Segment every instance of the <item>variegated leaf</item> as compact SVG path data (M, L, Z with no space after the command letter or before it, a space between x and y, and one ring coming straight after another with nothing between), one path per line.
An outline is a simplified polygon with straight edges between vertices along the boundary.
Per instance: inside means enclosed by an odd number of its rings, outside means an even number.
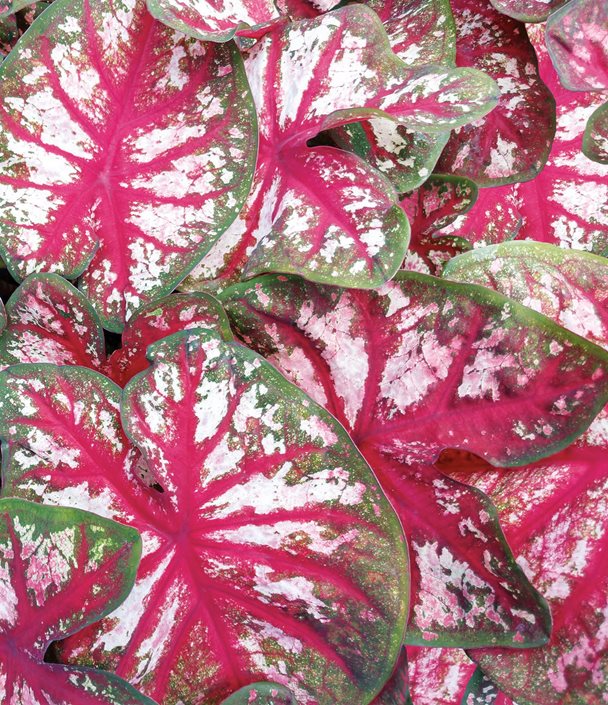
M330 410L347 428L372 465L417 547L412 547L413 607L408 639L420 643L463 643L469 640L507 640L512 644L544 640L547 628L546 613L514 564L486 499L463 487L449 485L431 465L444 447L468 448L499 464L516 464L563 447L591 421L604 399L605 353L525 308L478 287L464 287L407 272L378 292L352 292L316 287L296 279L269 277L230 289L223 298L238 334ZM578 407L578 400L585 387L592 397ZM484 549L493 546L492 560L484 560ZM496 581L496 572L508 580ZM585 381L573 382L581 374Z
M405 647L402 647L397 663L391 676L382 690L374 700L371 705L413 705L409 693L409 684L407 666L407 652Z
M482 285L500 292L549 317L564 327L603 347L608 348L608 262L606 258L575 250L568 250L543 243L521 242L512 242L499 245L477 249L454 258L445 267L444 276L452 280Z
M608 102L597 108L590 116L584 131L582 150L585 155L592 160L604 164L608 164Z
M142 0L56 2L41 16L0 68L0 152L4 155L0 171L0 251L17 279L36 271L50 271L75 278L108 329L120 331L129 315L144 302L171 291L234 219L248 191L255 155L254 111L241 60L234 45L212 45L188 38L152 19Z
M499 13L487 0L452 0L451 4L457 31L457 65L480 69L495 79L501 91L500 103L491 113L475 123L458 128L450 137L437 166L437 171L469 177L482 186L499 185L531 179L540 171L547 159L555 131L555 102L550 91L540 78L534 49L529 41L524 24Z
M471 677L475 671L475 665L466 655L464 651L455 649L417 648L408 646L409 677L413 702L417 705L461 705L461 698Z
M490 0L493 6L502 13L522 22L543 22L555 10L570 0Z
M111 669L166 705L204 703L211 705L255 679L276 681L290 688L300 705L369 702L388 677L402 641L407 603L407 564L400 526L369 468L339 424L259 357L236 343L223 342L215 333L199 330L182 332L157 343L148 350L155 367L132 380L123 392L105 377L84 368L28 365L11 368L0 375L0 431L8 441L4 492L52 504L70 501L137 527L143 535L144 554L134 591L118 612L62 643L60 654L70 662L94 663ZM128 437L123 433L119 408Z
M373 116L387 116L413 130L444 131L485 114L495 103L495 84L482 73L468 69L432 67L413 74L393 53L378 16L363 5L353 4L311 20L303 20L268 33L248 52L247 71L257 105L260 127L260 151L253 189L240 216L196 270L186 287L204 287L210 279L216 286L264 271L298 272L315 281L365 288L377 287L394 274L405 253L408 231L406 221L396 204L396 192L387 180L353 155L327 146L308 148L305 143L323 130Z
M52 274L34 274L26 278L9 299L6 309L7 320L5 328L0 336L0 368L14 364L46 362L61 365L79 365L99 370L104 365L106 357L104 336L98 317L85 296L60 276Z
M546 42L549 53L562 83L567 89L577 91L608 91L608 4L602 1L592 0L572 0L549 17L546 28Z
M216 331L227 342L233 338L228 320L220 303L210 295L202 293L172 294L149 304L141 309L127 324L122 336L122 346L109 357L108 364L101 370L120 386L124 386L134 376L148 367L147 350L150 345L174 333L194 328Z
M5 318L0 337L0 367L21 363L51 363L59 365L79 365L102 372L122 387L129 379L147 367L146 350L149 345L173 333L193 327L216 330L226 339L232 339L229 323L219 302L208 294L172 294L143 307L127 322L122 337L122 345L107 359L103 330L95 312L84 295L64 279L55 274L38 274L27 277L10 298L5 311L0 309Z
M147 6L152 15L162 22L179 31L201 40L223 42L230 40L237 34L244 37L255 36L269 26L282 19L273 0L147 0Z
M588 250L601 255L608 253L608 166L591 161L582 152L583 134L588 118L604 99L596 94L574 93L562 88L545 49L543 27L531 26L528 31L537 52L541 77L551 90L557 102L557 130L548 161L543 169L532 181L494 189L482 189L476 204L467 215L445 230L445 234L460 235L474 242L491 244L512 238L515 230L518 239L528 239L555 244L568 248ZM502 223L505 219L508 226L503 230Z
M68 703L72 705L155 705L152 701L142 696L120 678L105 672L63 666L44 662L45 653L51 641L75 632L105 616L122 603L133 585L141 551L141 542L136 530L79 510L60 507L46 507L16 499L1 499L0 504L0 589L2 601L0 613L0 697L4 705L49 705L53 703Z
M286 687L273 683L257 683L244 687L225 700L221 705L299 705L292 694Z
M507 471L463 472L458 475L489 493L499 509L502 524L519 562L550 603L554 624L550 641L546 646L519 653L502 650L475 650L470 653L485 672L507 695L524 704L553 705L572 705L580 703L602 703L608 691L608 661L606 657L608 614L608 565L605 559L608 531L606 498L608 482L605 460L608 441L608 416L604 412L577 443L552 458L524 467Z

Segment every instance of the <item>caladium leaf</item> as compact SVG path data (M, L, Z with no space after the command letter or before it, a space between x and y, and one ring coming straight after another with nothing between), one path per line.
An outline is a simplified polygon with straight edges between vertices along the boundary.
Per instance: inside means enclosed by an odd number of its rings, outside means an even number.
M154 20L147 12L144 0L124 0L120 2L80 0L72 3L55 3L39 18L0 67L1 127L0 148L6 156L0 168L0 251L16 279L41 269L76 278L107 328L119 332L130 314L146 301L171 291L234 219L248 191L255 158L255 115L242 63L234 44L212 45L188 38Z
M555 10L570 1L568 0L490 0L493 6L502 13L522 22L543 22Z
M356 153L381 172L387 175L400 193L417 188L433 170L448 139L448 133L440 135L416 132L385 118L379 117L359 123L352 123L330 131L332 138L339 147ZM456 32L449 0L368 0L367 4L374 9L382 21L392 49L405 63L410 70L422 69L430 65L454 66L456 53L455 36Z
M123 332L122 345L107 360L103 330L97 315L84 295L63 278L53 274L38 274L27 277L10 298L5 311L1 305L0 316L5 316L0 337L0 366L4 367L19 363L51 363L61 365L78 365L101 371L122 387L132 377L147 367L146 350L149 345L173 333L193 327L216 330L227 340L232 337L225 313L217 300L205 293L172 294L145 306L128 321Z
M33 4L30 0L0 0L0 17L6 16L14 14L20 10L29 6Z
M134 376L148 367L149 363L146 353L149 346L165 337L177 332L194 328L216 331L225 340L229 341L233 338L229 323L221 304L212 296L202 293L172 294L142 308L127 324L122 336L122 346L111 355L106 366L101 371L122 387Z
M499 13L487 0L452 0L451 4L457 30L457 65L481 69L497 81L501 91L500 103L493 111L479 121L459 128L450 137L437 166L437 171L465 176L476 181L480 186L499 185L531 179L540 171L547 159L555 131L555 102L550 91L540 78L534 49L528 38L524 24Z
M5 367L13 364L47 362L59 365L79 365L99 370L105 363L105 341L99 319L86 297L62 277L52 274L35 274L28 277L16 290L8 301L6 309L7 320L5 328L0 336L0 366Z
M584 133L582 151L591 160L604 164L608 164L608 103L605 103L596 109L589 118Z
M407 667L407 652L405 647L402 647L399 657L392 674L382 690L374 700L371 705L412 705L409 693L409 683Z
M409 272L400 274L378 292L344 291L314 285L294 277L268 276L232 287L221 296L234 327L243 340L265 355L341 420L357 444L369 444L406 462L434 461L444 447L462 448L478 454L497 466L521 464L561 449L583 432L603 405L603 397L608 392L606 375L608 360L606 353L529 309L484 288L459 284ZM302 341L309 341L310 360L303 358ZM443 398L441 422L436 417L435 405ZM353 377L354 365L360 372ZM506 412L511 420L505 425Z
M135 530L80 510L56 507L46 507L16 499L1 499L0 504L0 577L2 588L2 613L0 619L0 698L8 705L47 705L51 703L69 703L73 705L155 705L152 701L137 692L114 674L47 663L43 661L47 646L54 640L75 632L105 616L123 602L133 585L141 551L141 539Z
M393 53L378 16L366 6L353 4L314 19L296 22L266 34L249 52L247 70L257 107L260 125L260 150L253 189L240 216L196 271L187 288L204 286L208 280L229 281L267 271L300 273L315 281L365 288L379 286L394 274L405 254L408 233L406 221L396 204L397 193L387 180L354 155L326 146L307 148L306 142L324 130L369 117L387 116L413 130L444 131L484 114L495 105L496 85L480 71L434 67L413 73Z
M531 181L493 189L482 189L476 204L466 216L444 230L445 234L460 235L472 241L491 244L512 238L515 232L518 239L529 239L556 244L566 248L589 250L597 254L608 254L608 166L591 161L581 152L583 132L588 118L604 99L596 94L573 93L561 87L545 48L542 28L537 25L527 28L538 55L541 78L550 88L557 102L557 128L548 162L540 173ZM506 219L507 226L501 238L502 221ZM494 221L501 223L500 227L493 225Z
M422 186L408 194L401 200L401 206L408 216L412 235L412 246L416 244L420 239L432 235L437 231L450 225L461 215L468 212L473 206L478 196L478 188L474 182L466 178L439 174L433 174Z
M369 702L388 677L402 641L407 607L407 564L401 528L373 475L341 426L256 354L209 331L184 331L158 342L148 350L155 367L131 380L123 393L108 379L85 368L32 365L14 366L0 374L0 431L8 441L5 464L4 492L52 504L70 501L134 526L143 534L144 554L134 591L117 613L62 643L62 660L106 666L166 705L219 702L222 698L257 679L276 681L290 688L300 705Z
M564 446L592 420L606 393L592 381L599 364L605 370L605 353L521 306L476 287L465 287L406 272L379 292L350 292L314 286L293 278L269 277L231 288L222 297L238 334L334 414L348 430L376 472L412 542L413 609L407 639L416 643L461 644L471 640L507 640L512 644L545 640L548 627L546 610L514 564L487 499L462 486L451 485L432 465L443 447L462 447L479 453L498 464L514 464ZM598 395L584 424L575 431L576 418L556 422L573 398L584 387L573 381L581 373ZM584 349L598 361L585 370L577 368ZM492 546L492 560L483 560L487 546ZM553 379L543 378L549 369Z
M225 700L221 705L299 705L292 694L286 687L273 683L256 683L241 689Z
M552 458L515 470L477 473L464 471L459 475L489 493L497 505L506 534L519 562L550 603L553 617L553 632L547 646L518 653L501 650L474 650L471 654L485 673L509 696L520 702L542 705L585 702L602 703L608 688L605 636L608 610L608 567L605 560L607 529L605 500L608 481L605 460L608 435L607 415L603 413L577 443Z
M416 648L407 646L411 694L415 705L461 705L461 697L467 684L475 670L475 664L466 656L465 652L459 649Z
M608 7L605 2L597 2L593 0L572 0L550 16L546 26L546 42L549 53L562 83L567 89L575 91L608 91Z
M448 262L444 270L444 276L452 280L482 285L496 290L549 317L568 329L608 349L608 262L606 258L575 250L568 250L543 243L521 242L511 242L495 246L480 248L458 256Z
M506 186L479 188L477 197L471 209L437 232L437 236L456 237L464 239L472 245L482 246L505 241L516 237L522 227L523 219L519 209L519 201L512 185Z
M147 5L151 14L162 22L179 31L199 39L207 41L225 42L231 39L237 34L242 37L255 36L266 27L282 19L273 0L147 0Z

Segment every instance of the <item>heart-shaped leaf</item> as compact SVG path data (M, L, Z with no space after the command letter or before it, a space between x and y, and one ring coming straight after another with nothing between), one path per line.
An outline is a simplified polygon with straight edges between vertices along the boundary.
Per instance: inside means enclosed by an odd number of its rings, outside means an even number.
M412 130L444 131L485 114L495 105L496 85L480 71L432 67L413 74L392 52L385 32L375 12L357 3L313 19L293 23L265 35L248 53L247 71L257 105L260 127L260 150L253 189L240 216L196 270L187 288L205 286L209 280L229 281L267 271L299 273L314 281L364 288L377 287L392 276L400 265L407 246L408 226L397 205L397 193L386 179L355 156L327 146L308 148L306 142L324 130L369 117L387 116Z
M147 0L148 9L154 17L176 30L205 41L225 42L231 39L237 34L242 37L255 36L264 28L281 19L273 0Z
M242 64L234 44L212 45L188 38L152 19L142 0L56 2L41 16L0 68L0 149L5 156L0 167L0 250L12 274L20 279L35 271L49 271L76 278L107 328L118 332L133 311L148 300L170 292L235 218L248 192L255 156L254 110Z
M437 171L465 176L474 180L481 186L504 184L531 179L540 171L547 159L555 131L555 102L549 90L539 77L535 52L528 38L524 25L500 13L491 6L489 0L452 0L451 4L457 31L457 65L479 68L495 79L501 91L500 103L491 113L475 123L461 127L451 135L437 167Z
M273 683L256 683L241 689L225 700L221 705L299 705L292 694L286 687Z
M102 372L122 387L129 379L147 367L146 350L149 345L173 333L193 327L216 330L228 341L232 336L225 313L217 300L204 293L172 294L149 304L137 312L126 324L122 337L122 346L106 359L103 330L97 316L85 296L63 278L53 274L38 274L27 277L10 298L5 311L0 301L0 315L5 316L0 337L0 366L5 367L19 363L51 363L59 365L79 365Z
M570 1L568 0L490 0L493 6L502 13L522 22L543 22L555 10Z
M521 306L476 287L463 287L407 272L378 292L352 292L314 286L293 278L265 277L253 283L234 286L223 298L238 334L341 420L362 449L401 518L412 545L413 608L407 640L418 643L463 644L470 640L507 640L512 644L545 640L548 615L515 565L487 500L466 487L452 485L431 465L444 447L465 447L499 464L515 464L564 446L591 421L607 394L601 381L597 387L593 375L605 376L606 354ZM570 405L585 387L592 397L569 418ZM579 368L582 356L596 361ZM483 553L491 545L491 559Z
M567 89L575 91L608 91L608 4L595 0L572 0L549 17L546 27L546 43L553 63L562 83Z
M608 529L605 498L608 487L606 464L608 417L604 412L578 442L556 456L529 466L507 471L463 472L458 475L488 492L498 507L503 527L519 562L550 603L554 622L550 641L546 646L519 653L502 650L474 650L471 654L490 678L509 696L523 703L533 702L539 705L559 705L578 702L601 703L608 689L608 670L606 666L606 629L608 609L608 565L605 560Z
M122 603L133 585L141 551L141 541L135 530L80 510L56 507L46 507L16 499L1 499L0 504L0 580L2 599L0 619L0 697L3 703L18 705L48 705L52 703L68 703L72 705L154 705L152 701L138 693L124 681L110 673L46 663L42 660L51 641L75 632L107 615Z
M605 103L596 109L590 116L585 129L582 149L584 154L591 160L604 164L608 164L608 103Z
M51 504L71 502L137 527L143 535L144 554L133 593L116 613L63 643L60 656L70 662L93 663L111 669L166 705L216 702L255 679L276 681L290 688L300 705L369 702L388 677L402 641L407 605L407 564L400 526L374 477L340 425L257 355L235 343L223 342L215 333L198 330L175 334L149 348L154 367L131 381L123 392L100 374L83 368L27 365L13 367L0 374L0 430L7 441L4 492ZM119 405L128 438L122 431Z
M543 243L521 242L511 242L495 246L480 248L456 257L449 262L444 269L444 276L452 280L482 285L495 290L551 318L564 327L608 349L608 262L606 258L575 250L568 250Z

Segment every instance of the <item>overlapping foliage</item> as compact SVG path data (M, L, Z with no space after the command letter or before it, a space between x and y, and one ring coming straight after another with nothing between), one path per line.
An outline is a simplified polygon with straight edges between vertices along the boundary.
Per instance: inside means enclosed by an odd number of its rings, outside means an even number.
M591 0L65 0L34 3L0 2L0 241L4 306L0 310L0 436L3 448L0 511L0 701L13 705L601 705L608 691L607 473L608 429L608 6Z

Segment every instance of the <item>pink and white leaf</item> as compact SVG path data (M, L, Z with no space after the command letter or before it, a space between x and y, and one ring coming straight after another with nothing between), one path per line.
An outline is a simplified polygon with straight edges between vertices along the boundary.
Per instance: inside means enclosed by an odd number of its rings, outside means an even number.
M119 332L130 314L143 303L171 291L233 221L248 193L255 157L254 110L240 57L234 45L209 45L177 33L151 17L143 0L124 0L120 2L80 0L73 3L55 3L40 17L1 66L0 147L11 155L0 167L0 249L12 274L20 279L33 272L49 271L76 279L107 328Z
M6 311L6 325L0 336L0 364L3 368L12 364L45 362L61 365L79 365L99 370L104 364L106 358L103 332L98 317L85 296L64 279L54 274L29 275L8 300Z
M210 295L201 293L191 294L172 294L149 304L140 310L127 322L122 336L121 347L112 353L102 371L122 388L135 375L147 368L149 364L146 354L149 346L165 337L181 331L194 328L217 331L224 340L232 340L229 322L220 303Z
M546 27L546 45L561 82L565 88L575 91L599 91L608 92L608 8L605 3L594 0L572 0L549 17Z
M570 0L490 0L493 6L500 12L519 21L529 23L540 22L544 22L551 13L569 1Z
M608 688L608 671L606 667L606 629L608 609L608 571L604 558L608 534L607 529L605 499L608 482L605 459L608 436L607 416L603 412L580 440L558 455L522 468L479 473L462 471L459 476L488 493L499 509L502 525L519 562L550 603L553 619L551 639L546 646L518 653L501 650L475 650L470 653L482 669L507 695L518 701L552 705L581 701L602 703Z
M371 464L409 532L419 531L419 557L412 550L413 604L409 635L423 642L507 639L512 644L546 639L546 611L512 561L483 498L457 487L461 500L450 506L449 493L433 465L443 447L464 447L498 464L522 463L529 456L544 455L567 444L575 433L581 433L604 401L605 353L534 313L478 287L456 286L428 277L404 272L379 292L351 292L319 287L292 278L270 277L231 288L223 299L238 334L341 420ZM571 400L586 387L595 399L568 419ZM509 576L510 591L495 583L492 564ZM492 621L476 608L487 600L503 621ZM587 348L604 372L593 363L579 368L580 353ZM484 563L483 552L489 541L496 551L492 560ZM467 578L462 583L452 579L457 566ZM421 586L433 585L433 594L427 596ZM583 424L578 416L585 408L589 412ZM409 494L421 498L417 509ZM464 544L476 548L463 554ZM530 368L531 350L537 362ZM463 520L456 530L451 522ZM573 382L579 374L586 382ZM477 595L468 601L464 593Z
M457 256L445 265L444 274L447 279L481 285L495 290L547 316L562 326L600 346L608 349L608 262L606 258L575 250L569 250L546 244L522 241L481 248Z
M0 583L2 587L2 613L0 617L0 696L6 705L47 705L52 702L74 705L155 705L150 699L141 695L115 675L99 671L69 667L44 662L45 652L52 641L78 631L110 613L122 603L133 585L141 551L141 539L134 530L83 511L60 507L45 507L18 499L1 499L0 504Z
M410 129L449 130L452 126L475 119L494 107L496 87L492 80L476 70L434 67L413 73L392 53L388 39L376 14L366 7L355 3L312 20L302 20L269 32L248 52L247 71L256 103L260 127L260 149L253 189L239 218L195 271L188 288L204 286L206 281L223 282L268 271L297 272L315 281L361 287L376 287L394 275L407 244L407 226L397 207L397 195L390 183L353 155L327 147L308 148L305 143L323 130L371 117L387 116Z
M589 251L602 255L608 252L608 165L595 162L587 158L582 151L585 126L590 116L605 101L602 95L590 93L572 93L561 86L545 47L542 27L535 25L527 28L539 59L540 77L555 96L557 107L557 123L556 134L547 164L533 180L496 189L482 189L476 204L467 215L445 230L446 234L460 235L484 244L492 244L512 238L515 231L518 239L528 239L558 245L562 247ZM506 228L501 239L501 228L493 225L494 220L502 224L506 220Z
M60 656L69 662L98 665L114 671L162 703L215 703L255 680L273 680L290 688L300 705L347 703L371 700L388 677L402 641L407 605L407 564L400 525L368 467L338 423L255 354L235 343L223 342L216 333L196 329L165 338L149 350L155 366L130 381L124 392L100 374L83 368L36 365L10 368L2 374L1 435L8 441L4 491L50 504L69 501L138 528L143 537L143 556L134 591L118 612L60 644Z
M499 185L531 179L541 170L547 159L555 131L555 102L550 91L540 78L535 52L528 38L524 24L503 15L493 8L488 0L452 0L452 10L456 25L456 61L458 65L480 69L497 81L501 93L498 105L491 113L472 124L462 126L452 133L437 166L439 172L456 174L475 180L479 186Z
M273 0L147 0L148 9L155 18L176 30L204 41L226 42L236 35L246 37L256 37L274 23L282 20Z

